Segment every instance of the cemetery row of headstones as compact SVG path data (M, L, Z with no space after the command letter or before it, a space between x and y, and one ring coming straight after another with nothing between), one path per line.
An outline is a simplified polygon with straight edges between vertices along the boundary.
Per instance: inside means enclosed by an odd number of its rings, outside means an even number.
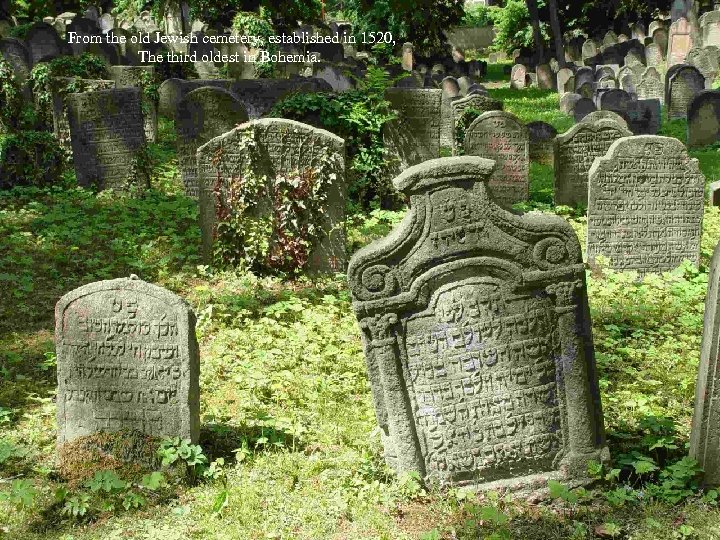
M546 215L514 215L494 203L489 185L498 164L479 156L434 159L410 168L393 180L396 188L409 197L411 216L391 235L358 252L349 263L348 280L364 346L374 402L388 464L398 472L415 472L431 483L533 491L543 489L550 478L577 485L587 481L587 462L608 462L594 353L584 266L577 235L563 218ZM88 284L65 295L56 306L56 341L58 361L58 446L104 431L137 430L156 437L175 436L197 441L199 430L199 373L201 368L192 309L176 295L134 277ZM588 251L591 259L609 245L627 256L627 267L646 268L697 258L703 202L703 176L679 140L654 136L632 136L619 139L591 167ZM313 161L315 154L287 154L277 145L288 140L312 140L311 148L328 147L339 153L344 141L293 123L282 126L263 119L214 139L198 151L199 168L226 180L246 157L237 151L239 140L252 128L273 166L294 168ZM719 381L712 364L718 353L718 298L720 249L716 251L711 270L690 454L700 461L709 485L720 483L720 465L714 443L720 424L709 399ZM220 148L232 152L221 166L204 156L217 155Z

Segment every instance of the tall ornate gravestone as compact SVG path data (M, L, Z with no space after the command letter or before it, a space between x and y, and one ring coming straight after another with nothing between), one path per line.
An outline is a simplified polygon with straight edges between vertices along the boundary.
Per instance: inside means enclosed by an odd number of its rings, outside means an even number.
M237 98L227 90L211 87L203 87L192 91L183 98L178 106L175 126L177 133L177 150L178 164L186 194L195 199L199 198L199 188L197 170L197 149L212 139L230 131L238 125L248 121L247 111Z
M439 157L440 147L441 115L442 89L398 89L392 88L387 90L385 96L393 108L398 111L398 118L386 124L383 133L386 146L390 149L391 155L396 156L396 161L390 165L391 170L395 169L399 171L418 163Z
M409 217L391 235L357 252L349 264L348 279L361 332L375 407L388 465L399 473L415 472L432 485L473 485L486 489L506 488L531 491L545 488L550 477L571 484L583 483L588 461L605 462L609 456L605 445L582 257L578 239L569 224L554 216L516 216L498 207L489 195L487 183L492 174L493 162L479 157L465 156L433 160L411 168L393 181L396 188L410 197Z
M687 54L693 46L693 39L691 35L691 30L690 25L686 18L681 18L672 23L669 34L668 42L667 65L671 66L684 63Z
M301 266L313 272L325 273L343 270L346 261L345 230L346 183L345 178L345 141L326 131L291 120L268 118L245 123L201 146L197 152L198 181L200 186L200 220L204 258L211 259L218 235L227 229L225 224L248 218L259 220L258 224L272 229L268 257L279 257L285 254L284 248L294 248L306 258ZM310 222L297 224L308 234L312 233L312 245L305 246L288 238L283 219L284 211L275 207L277 199L283 200L284 189L297 184L295 191L310 190L314 195L303 202L307 205L317 205L320 211ZM235 230L231 226L227 231L230 240L243 244L243 238L238 238ZM238 193L244 193L245 200L237 201ZM238 252L244 250L245 246L239 246ZM253 193L244 191L253 188Z
M108 71L109 75L115 82L117 88L133 87L141 89L141 102L144 121L145 136L148 142L156 142L157 138L157 105L153 98L149 97L146 88L154 83L155 66L109 66Z
M719 356L720 317L718 317L718 306L720 302L720 247L716 246L710 265L708 281L708 290L705 304L704 325L701 349L701 354L695 393L695 404L690 441L690 457L696 459L704 472L703 482L708 486L720 486L720 454L717 450L720 445L720 420L717 404L719 377L717 366ZM717 201L711 201L715 205Z
M69 121L75 170L78 183L82 187L94 186L100 189L113 188L122 189L127 188L129 184L146 185L150 181L142 165L146 145L139 89L133 88L118 89L68 94L65 99Z
M686 258L697 265L699 261L701 229L704 207L704 192L705 180L698 166L698 160L690 158L684 145L675 138L645 135L623 138L613 143L605 156L595 161L589 172L587 258L592 265L600 254L610 260L611 267L616 270L635 270L641 275L672 270Z
M464 148L465 154L483 157L495 160L497 164L487 183L491 196L497 204L508 207L518 202L526 201L529 196L529 133L524 124L514 115L500 111L492 111L483 114L474 120L467 129L465 133Z
M668 119L687 118L688 107L693 98L698 94L705 89L705 80L701 73L694 67L687 65L682 65L670 75L668 79L667 98L666 104L667 108Z
M628 128L610 119L600 119L593 122L584 122L577 124L566 132L557 136L554 141L554 161L555 165L554 188L554 196L555 204L572 206L588 204L588 172L596 157L604 156L612 144L619 138L632 135Z
M720 91L708 90L698 93L690 104L688 110L688 148L695 148L714 144L720 137Z
M58 389L57 400L58 446L78 438L104 432L135 430L154 437L178 437L196 442L199 437L199 350L195 332L195 316L188 303L169 291L132 276L128 278L94 282L69 292L58 301L55 310Z

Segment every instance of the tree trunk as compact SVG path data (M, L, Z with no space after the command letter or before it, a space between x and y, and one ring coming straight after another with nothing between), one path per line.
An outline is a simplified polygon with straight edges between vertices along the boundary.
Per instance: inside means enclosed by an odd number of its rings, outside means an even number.
M536 56L538 65L544 63L545 59L543 42L540 24L539 13L537 4L537 0L526 0L527 5L533 29L533 36L536 48Z
M548 6L550 18L550 23L553 36L555 51L555 56L561 68L566 66L563 38L559 17L557 4L557 0L548 0Z

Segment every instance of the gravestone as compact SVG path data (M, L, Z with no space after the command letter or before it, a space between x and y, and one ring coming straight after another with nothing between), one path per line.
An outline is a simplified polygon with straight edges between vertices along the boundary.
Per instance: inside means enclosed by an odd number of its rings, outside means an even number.
M227 90L211 87L202 87L188 93L180 102L177 108L177 114L175 124L177 135L176 141L178 164L186 194L194 199L199 199L199 189L197 169L197 149L214 138L232 130L238 125L248 121L247 112L241 102Z
M560 98L560 108L561 112L567 115L574 116L575 107L578 102L583 97L579 94L573 93L564 93Z
M386 147L390 149L390 155L396 157L396 161L390 165L392 171L393 167L400 171L408 167L421 162L439 157L440 147L441 115L442 90L430 89L391 89L386 90L386 98L391 104L392 108L398 111L398 118L387 123L384 128L383 135Z
M77 39L69 43L74 55L78 56L87 51L89 43L84 42L89 41L94 37L98 37L102 35L99 27L96 21L83 17L76 17L67 25L66 32L67 36L71 32L76 34Z
M631 96L626 91L618 89L611 89L599 96L599 109L602 110L615 112L622 116L627 114L630 104L633 100Z
M663 57L659 45L653 43L645 47L646 61L646 65L649 67L656 67L660 66L663 62Z
M580 86L576 88L576 92L584 98L590 99L592 100L596 92L597 88L595 83L585 83Z
M583 43L582 48L582 60L584 61L590 58L593 58L597 56L599 52L598 47L595 41L590 38Z
M454 147L454 121L451 103L460 98L461 90L457 79L453 77L445 77L441 83L441 88L443 92L441 103L441 124L440 145L443 147Z
M531 161L547 165L553 165L554 139L558 134L556 129L551 125L545 122L539 121L535 121L527 124L526 126L528 130L529 138L529 157Z
M618 38L614 31L610 30L608 30L605 35L603 39L603 46L609 46L614 45L618 43Z
M364 346L370 382L387 465L399 474L416 473L429 485L480 485L481 489L532 491L546 489L549 477L574 485L583 482L589 460L604 462L610 457L605 446L582 256L577 238L570 225L553 215L517 216L498 208L489 195L487 185L492 174L493 162L475 156L438 159L413 167L394 180L395 187L409 198L411 219L405 220L391 235L355 253L349 266L348 280Z
M66 99L68 92L90 92L99 90L116 88L114 80L69 78L54 78L50 80L49 88L51 95L52 118L53 124L53 133L55 137L66 152L66 157L71 157L72 153L71 136L70 127L68 119Z
M470 77L466 76L462 76L457 79L458 86L460 95L464 96L468 94L469 88L475 83Z
M659 72L653 67L648 67L644 72L639 82L636 87L638 99L659 99L661 104L664 104L664 86Z
M116 88L134 87L141 89L141 102L144 121L144 128L147 142L157 142L157 105L153 99L147 95L146 87L154 84L155 66L111 66L107 68L111 79L115 81Z
M346 184L345 177L345 141L333 134L292 120L269 118L249 122L213 139L197 150L198 181L200 186L200 220L202 235L203 254L206 260L211 258L218 225L227 218L234 219L237 212L247 215L250 211L243 208L235 208L229 196L248 171L266 182L255 203L260 214L269 214L274 220L273 201L277 180L298 175L300 179L307 178L325 185L322 201L322 217L319 222L310 224L320 232L319 240L308 249L306 269L315 272L334 272L344 269L346 260L345 229ZM274 253L279 244L270 245L270 252Z
M617 83L616 79L612 76L602 76L597 82L597 89L603 89L608 90L617 89Z
M683 65L670 76L669 81L667 104L668 119L687 118L687 113L688 107L693 98L705 88L705 80L701 73L693 66Z
M709 196L709 204L712 206L720 206L720 180L712 183L708 186Z
M636 135L653 135L657 134L661 126L661 104L659 99L639 99L630 103L627 115L631 131Z
M31 54L33 66L43 59L46 61L64 54L72 53L72 51L67 43L63 42L53 27L45 23L34 23L27 32L25 42Z
M216 45L202 41L208 38L205 32L198 32L193 35L197 39L189 43L188 48L188 52L191 56L195 55L196 60L193 63L200 79L220 79L220 73L221 63L212 61L215 55L219 54L220 52Z
M686 59L686 63L695 67L700 71L705 79L706 89L710 89L720 70L720 66L716 57L710 50L697 47L693 47L688 53Z
M550 66L546 64L541 64L536 67L537 81L537 85L539 89L544 90L551 90L555 88L555 76Z
M624 138L614 142L605 156L595 161L589 173L587 252L588 262L594 264L596 257L601 255L610 260L611 267L616 270L633 270L643 274L673 270L686 258L695 265L699 264L701 228L704 209L704 177L700 171L697 160L690 158L684 145L675 138L645 135Z
M720 11L714 10L716 11L709 11L702 15L699 21L701 26L701 30L703 43L704 46L720 46Z
M575 206L579 204L588 205L588 173L595 159L604 155L613 143L620 138L633 135L627 128L614 121L606 119L602 119L593 123L585 122L577 124L566 132L557 136L554 143L554 160L555 166L554 189L554 199L556 205L562 205Z
M135 164L145 149L144 123L142 114L140 90L135 88L118 89L69 94L65 97L71 134L74 163L78 185L85 187L94 186L100 189L112 188L125 189L132 183L143 185L149 182L142 170L136 170Z
M668 67L678 64L684 63L687 54L693 46L693 39L691 35L691 30L690 25L686 18L681 18L672 23L669 34L668 43L667 63Z
M57 400L58 447L77 438L104 432L136 430L153 437L177 437L197 443L200 429L199 408L199 350L195 330L195 316L189 305L180 297L165 289L132 276L128 278L94 282L69 292L60 299L55 308L55 335L58 379Z
M520 89L528 87L528 80L529 78L526 66L520 64L516 64L512 67L511 76L510 87L514 89Z
M695 148L710 145L716 142L720 137L720 91L708 90L698 93L691 102L688 109L688 133L687 144L689 148Z
M25 85L28 81L30 76L30 72L32 68L32 58L29 50L20 40L13 38L4 38L0 40L0 53L5 61L9 63L13 69L16 78L21 85Z
M502 111L492 111L483 114L474 120L467 129L465 133L464 148L465 154L488 158L496 161L496 166L488 182L491 197L499 205L508 207L515 203L528 200L529 194L529 137L528 130L516 116Z
M696 385L694 410L691 433L689 456L696 460L703 471L703 482L708 488L720 485L720 456L717 451L719 444L719 434L720 418L718 418L717 397L719 392L718 383L717 359L720 355L718 348L720 331L719 327L718 306L720 302L719 268L720 262L720 247L716 246L710 264L707 295L705 303L704 322L700 360ZM717 206L716 202L712 200L712 205Z
M605 77L609 77L615 79L619 73L619 66L603 65L597 65L595 71L595 80L599 81L601 79Z
M618 113L608 110L599 110L588 113L581 121L581 123L595 123L604 120L613 121L625 129L630 129L626 119Z
M402 58L401 60L402 64L402 68L406 71L412 71L414 62L413 53L413 43L404 43L402 47Z
M567 68L563 68L558 71L556 78L557 90L559 94L563 94L569 92L574 92L575 88L575 79L574 74L572 70Z
M585 97L583 97L575 103L574 112L575 123L579 122L589 114L597 110L597 108L593 100Z
M495 100L483 94L471 94L469 96L455 100L451 104L451 111L453 122L453 133L457 127L458 122L466 110L470 108L482 113L492 111L499 111L503 110L503 102Z
M621 77L620 82L620 89L628 93L629 95L637 97L637 91L636 82L632 73L628 72Z

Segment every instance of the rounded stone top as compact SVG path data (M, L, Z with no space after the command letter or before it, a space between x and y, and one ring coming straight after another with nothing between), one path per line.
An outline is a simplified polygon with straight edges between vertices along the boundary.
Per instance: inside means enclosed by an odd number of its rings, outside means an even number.
M409 195L437 186L464 179L484 181L492 174L496 161L475 156L458 156L435 159L423 162L407 169L393 180L393 184L396 189Z

